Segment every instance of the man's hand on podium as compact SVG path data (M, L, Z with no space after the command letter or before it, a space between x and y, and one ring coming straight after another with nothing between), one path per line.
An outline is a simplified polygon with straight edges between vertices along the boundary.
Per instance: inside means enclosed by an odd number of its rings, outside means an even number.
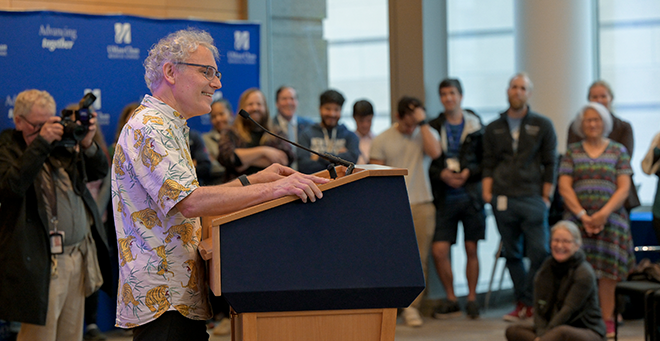
M297 195L303 202L307 202L308 198L311 202L315 202L317 198L322 198L323 194L316 184L323 184L329 182L329 179L319 177L300 173L288 167L276 163L255 174L249 176L248 179L252 184L264 183L270 186L273 193L276 198L289 195Z

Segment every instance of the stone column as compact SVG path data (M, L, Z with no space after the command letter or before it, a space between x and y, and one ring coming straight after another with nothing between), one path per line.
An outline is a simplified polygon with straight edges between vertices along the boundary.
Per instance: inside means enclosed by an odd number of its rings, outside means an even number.
M534 85L530 101L532 109L548 117L553 121L558 139L558 152L565 152L568 126L581 106L586 103L588 87L595 78L597 61L596 42L596 3L592 0L515 0L514 10L515 30L515 53L517 70L527 72Z

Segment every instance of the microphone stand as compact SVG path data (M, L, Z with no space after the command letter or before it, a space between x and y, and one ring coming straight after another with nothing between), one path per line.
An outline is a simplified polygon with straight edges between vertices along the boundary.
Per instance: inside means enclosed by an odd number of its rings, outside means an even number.
M354 163L347 161L339 157L326 152L322 154L310 149L303 146L278 135L273 133L267 129L251 118L249 114L243 108L239 112L240 116L251 121L263 130L269 134L277 138L285 141L297 147L307 151L316 155L324 159L333 164L341 165L347 167L345 175L351 175L355 167ZM334 179L337 177L336 172L333 165L329 165L328 169L332 178ZM330 170L331 166L334 169Z

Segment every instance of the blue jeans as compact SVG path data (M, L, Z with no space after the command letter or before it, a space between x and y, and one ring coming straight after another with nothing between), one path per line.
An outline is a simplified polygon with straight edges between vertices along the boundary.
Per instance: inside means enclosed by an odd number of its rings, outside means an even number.
M537 271L549 254L548 209L541 196L517 197L509 197L506 210L497 211L497 197L493 196L493 212L495 216L503 245L503 252L514 286L514 293L517 300L528 306L533 306L533 295L534 277ZM528 257L531 263L529 270L525 269L523 262L524 255Z

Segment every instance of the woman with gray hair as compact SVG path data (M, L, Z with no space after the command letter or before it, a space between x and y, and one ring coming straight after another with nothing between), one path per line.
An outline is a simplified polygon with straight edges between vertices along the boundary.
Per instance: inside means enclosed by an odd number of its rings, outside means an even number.
M607 108L598 103L592 102L582 108L572 126L575 134L585 137L582 141L568 145L566 154L562 159L559 170L559 192L563 198L567 209L564 218L573 221L580 227L584 241L583 249L587 260L593 268L597 277L602 316L606 323L608 336L614 333L614 293L617 282L626 278L634 263L632 251L632 242L627 211L623 207L631 186L631 176L630 157L627 150L622 144L615 142L607 137L612 128L611 116Z
M584 252L580 248L582 244L581 232L575 223L563 219L551 228L551 257L547 259L539 269L535 277L534 286L534 322L533 326L521 324L514 325L506 329L506 336L508 341L535 341L566 340L597 341L604 340L606 328L601 316L596 279L593 269L586 260Z
M601 104L608 109L611 122L611 130L604 136L625 146L632 160L634 149L634 139L632 127L630 123L621 119L614 114L613 107L614 93L611 86L605 80L598 80L593 82L589 88L587 99L590 102L595 102ZM630 185L630 193L627 199L624 203L624 206L630 214L630 210L640 205L638 194L634 184ZM582 141L585 137L576 133L571 124L568 133L567 145L573 143Z

